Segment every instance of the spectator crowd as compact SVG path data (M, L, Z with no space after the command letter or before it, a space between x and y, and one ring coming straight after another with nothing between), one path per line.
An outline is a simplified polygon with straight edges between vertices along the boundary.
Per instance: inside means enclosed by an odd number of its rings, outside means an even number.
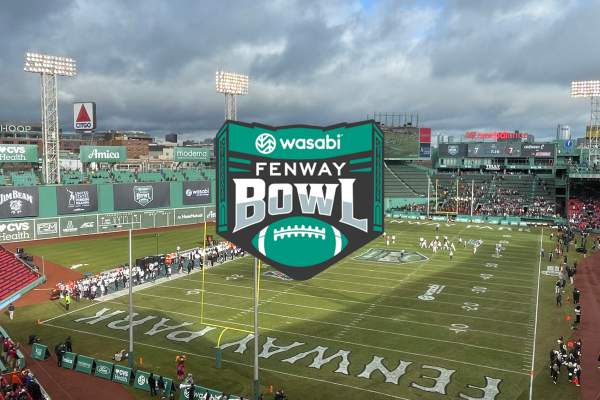
M28 370L19 370L18 361L18 352L20 345L8 337L4 337L0 331L0 361L8 368L9 372L0 376L0 400L44 400L45 398L39 385L32 372Z

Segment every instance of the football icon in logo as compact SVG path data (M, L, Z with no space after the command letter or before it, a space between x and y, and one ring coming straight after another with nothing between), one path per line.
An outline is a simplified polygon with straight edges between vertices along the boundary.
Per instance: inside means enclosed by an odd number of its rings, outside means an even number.
M307 217L291 217L280 220L265 227L254 237L253 244L261 254L275 261L292 266L300 267L318 264L339 254L346 246L348 242L344 234L334 227L315 218ZM306 249L312 249L308 253Z

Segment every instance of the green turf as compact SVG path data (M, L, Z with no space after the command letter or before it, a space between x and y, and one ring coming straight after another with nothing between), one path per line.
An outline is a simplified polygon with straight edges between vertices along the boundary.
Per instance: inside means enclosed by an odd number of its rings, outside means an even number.
M87 264L76 268L80 272L101 272L118 266L128 262L128 237L126 232L121 235L106 237L98 236L84 240L66 241L58 244L41 241L35 244L26 246L25 250L31 254L44 257L52 262L69 267L80 264ZM133 256L134 260L139 257L156 254L162 254L175 251L178 244L183 249L187 249L202 245L203 231L203 226L177 228L156 233L133 232ZM209 234L214 233L214 227L208 225L207 230Z
M289 346L296 342L303 344L260 360L262 388L283 386L291 399L458 399L460 394L481 399L482 392L471 387L485 387L485 376L501 380L499 399L528 399L541 231L498 230L499 226L483 228L465 224L442 225L440 235L485 241L475 257L469 249L458 248L453 261L446 254L417 249L418 236L432 238L435 234L433 225L387 223L386 230L397 235L397 244L389 248L421 251L429 260L402 264L359 261L354 258L370 248L387 248L382 239L378 239L325 272L306 282L283 281L275 278L263 278L260 296L260 351L267 337L276 338L275 346ZM205 325L200 325L200 274L170 281L134 294L138 320L153 316L135 328L136 355L143 357L144 367L160 374L175 375L175 352L190 353L187 366L201 384L238 394L251 395L253 341L243 354L235 352L236 346L223 350L223 369L214 368L214 347L222 329L215 329L189 342L176 342L167 338L169 332L181 330L198 331L212 324L247 330L252 328L252 260L246 257L209 270L205 275ZM85 302L75 305L76 311L66 316L57 302L19 310L17 321L8 323L3 315L2 322L23 341L33 330L52 346L67 335L73 336L76 351L104 359L127 346L127 331L107 327L110 323L126 316L126 297L100 304ZM534 399L569 399L578 397L578 390L563 378L559 386L552 385L546 367L548 351L560 334L570 338L571 332L564 316L572 311L570 304L557 311L553 303L554 278L542 276L534 387ZM63 257L74 263L93 255L97 257L123 239L108 238L99 240L52 244L53 257ZM339 357L319 368L312 368L314 353L293 363L282 361L318 346L326 347L325 358L341 350L348 351L348 375L335 371L344 369ZM404 360L407 371L395 382L385 382L382 373L374 372L369 379L358 377L374 356L383 357L385 366L392 371ZM427 366L454 370L444 395L426 392L414 386L431 387L440 372ZM75 319L92 315L104 307L125 312L95 324L75 323ZM189 321L192 325L150 335L146 334L162 318L167 318L169 327ZM419 300L417 296L424 294L430 283L446 286L432 301ZM507 248L500 259L492 258L494 244L500 240L508 241ZM230 329L222 336L225 344L242 338L247 334ZM163 245L174 247L183 240L182 230ZM32 325L32 321L59 316L41 326ZM467 325L465 333L451 330L453 324ZM552 242L546 234L545 247L548 252ZM191 231L188 240L201 236ZM69 249L69 255L61 255L63 247ZM544 271L547 263L545 259L540 265Z

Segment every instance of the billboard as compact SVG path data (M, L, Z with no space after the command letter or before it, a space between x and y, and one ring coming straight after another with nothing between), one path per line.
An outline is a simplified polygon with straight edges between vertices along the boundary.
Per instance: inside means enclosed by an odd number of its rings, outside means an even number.
M37 145L11 144L0 144L0 163L13 163L17 162L38 163L38 149Z
M528 139L528 133L524 132L519 132L517 131L513 132L503 131L489 132L467 131L465 134L465 138L478 140L485 139L505 140L516 139Z
M549 158L554 157L555 147L553 143L539 143L537 144L523 144L522 148L522 152L524 157Z
M56 186L56 193L58 214L62 215L93 212L98 210L98 202L97 189L96 185L70 185L66 186Z
M431 156L431 144L429 143L420 143L419 158L424 158L429 159Z
M209 162L212 148L203 147L174 147L173 160L179 162Z
M73 104L73 126L75 130L79 131L94 130L96 127L96 102L78 102Z
M468 153L467 152L467 144L463 143L453 144L440 143L439 146L439 157L455 157L459 158L466 157Z
M571 139L566 139L568 140L559 140L557 143L557 154L560 155L564 156L575 155L577 151L577 144L575 140Z
M127 160L127 148L124 146L84 146L80 146L80 160L83 162L92 162L115 163Z
M15 218L37 216L38 212L39 196L38 187L0 187L0 218Z
M187 181L183 183L183 205L191 205L206 204L210 203L211 199L211 181Z
M387 159L420 159L420 130L416 127L387 127L383 126L382 130L384 134L384 157Z
M169 182L157 182L155 183L113 184L114 210L121 210L148 209L154 208L170 207L170 187Z
M469 157L481 158L486 157L521 157L522 154L521 149L521 143L489 143L485 142L483 143L469 143L467 153Z

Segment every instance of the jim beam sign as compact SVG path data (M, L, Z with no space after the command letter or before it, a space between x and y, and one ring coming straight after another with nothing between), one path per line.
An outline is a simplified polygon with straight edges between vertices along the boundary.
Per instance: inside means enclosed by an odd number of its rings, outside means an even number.
M327 127L295 126L276 127L227 121L219 131L216 142L217 166L217 229L219 234L294 279L305 281L383 233L383 134L373 120L349 124L345 123Z

